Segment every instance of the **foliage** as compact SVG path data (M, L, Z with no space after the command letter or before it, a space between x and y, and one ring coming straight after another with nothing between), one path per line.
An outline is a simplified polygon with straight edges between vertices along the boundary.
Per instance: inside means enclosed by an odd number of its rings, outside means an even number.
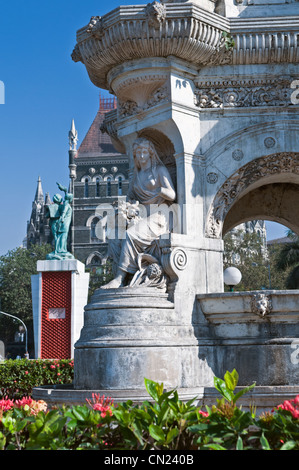
M230 266L235 266L242 272L242 279L236 288L239 291L267 289L286 289L286 281L289 271L287 269L282 271L277 268L277 261L279 258L282 247L279 245L272 245L267 248L267 254L263 253L261 240L258 234L254 233L244 233L241 229L233 234L230 232L224 236L224 269Z
M223 37L226 50L228 51L234 48L235 44L235 42L230 33L223 31L222 33L222 37Z
M105 265L97 266L99 267L93 267L86 270L90 272L90 278L88 295L88 299L90 299L96 289L100 288L103 285L107 283L111 280L113 279L113 268L112 263L109 259Z
M44 385L59 384L68 384L73 382L73 360L64 359L56 360L51 360L37 359L35 360L22 359L18 360L7 360L0 364L0 399L6 397L10 399L19 399L25 396L31 396L33 387Z
M288 274L286 280L286 289L299 289L299 237L293 232L289 230L287 235L291 242L284 244L281 248L279 255L276 260L276 266L279 271L286 271L287 269Z
M181 401L176 390L164 391L164 385L145 378L145 386L150 399L137 406L130 402L115 404L110 398L96 395L84 405L66 406L45 410L45 402L36 402L28 397L18 401L8 400L0 400L0 449L21 450L101 450L167 450L171 451L194 450L299 450L299 428L298 413L299 396L289 402L285 402L277 407L271 412L266 412L257 418L253 410L245 411L237 405L238 399L255 386L254 384L235 393L239 376L235 369L231 372L227 371L223 379L215 377L214 384L221 396L217 403L204 411L197 407L195 398L186 403Z

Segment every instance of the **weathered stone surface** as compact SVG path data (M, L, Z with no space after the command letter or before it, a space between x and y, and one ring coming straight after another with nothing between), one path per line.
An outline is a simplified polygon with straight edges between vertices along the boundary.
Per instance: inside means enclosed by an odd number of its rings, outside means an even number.
M297 335L298 315L295 298L289 292L284 295L268 293L271 299L260 299L252 294L223 296L222 236L230 228L255 216L286 223L297 230L297 223L286 203L286 194L297 201L299 132L298 103L299 50L298 45L298 2L279 0L224 0L216 3L208 1L157 4L121 7L101 18L96 17L77 33L76 60L81 60L94 85L111 90L118 99L118 110L108 115L106 129L125 149L133 170L133 143L137 137L146 136L155 144L159 155L171 167L174 175L180 224L167 239L160 240L163 267L170 279L167 292L173 305L169 308L166 298L160 295L156 299L118 291L115 298L95 297L85 311L85 325L76 347L75 389L131 390L142 395L144 376L184 390L213 386L213 375L222 377L226 370L238 369L241 385L247 385L253 381L273 400L278 386L287 387L298 384L299 378L293 347ZM272 201L279 201L279 209Z

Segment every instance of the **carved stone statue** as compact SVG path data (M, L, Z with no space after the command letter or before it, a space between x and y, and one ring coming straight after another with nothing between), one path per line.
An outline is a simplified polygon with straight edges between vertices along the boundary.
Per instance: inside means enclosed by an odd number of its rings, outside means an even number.
M144 262L141 269L140 259L145 259L144 255L151 255L146 257L147 260L152 259L155 263L155 269L159 267L160 249L158 243L159 237L168 232L169 228L168 218L161 209L161 205L169 205L175 200L176 194L169 172L158 156L154 146L148 139L140 138L133 143L134 171L128 194L128 200L134 204L137 202L143 207L144 211L143 217L139 218L133 223L129 225L121 245L118 267L115 278L101 288L116 288L124 286L127 274L133 275L133 285L137 284L142 285L145 281L148 286L148 280L149 269L144 270ZM136 274L136 273L142 271L147 278L146 280L142 280L139 275L137 283ZM159 283L161 283L161 274L158 268L159 274ZM152 281L150 285L155 285Z
M53 203L47 206L47 215L50 219L50 225L54 240L54 251L50 253L46 256L47 259L52 260L74 259L74 257L67 249L67 242L69 229L72 217L72 210L71 203L73 199L73 194L67 192L67 188L57 183L59 189L65 193L64 202L60 194L55 194L53 198Z

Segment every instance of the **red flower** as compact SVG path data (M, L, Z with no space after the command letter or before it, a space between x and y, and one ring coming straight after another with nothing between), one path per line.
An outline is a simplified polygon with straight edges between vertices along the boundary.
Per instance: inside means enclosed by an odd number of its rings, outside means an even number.
M90 400L86 399L86 400L90 406L92 406L93 410L100 411L101 415L102 418L106 417L107 412L110 416L112 415L112 411L110 407L113 403L113 400L109 397L105 397L104 394L101 398L99 394L92 393L92 400Z

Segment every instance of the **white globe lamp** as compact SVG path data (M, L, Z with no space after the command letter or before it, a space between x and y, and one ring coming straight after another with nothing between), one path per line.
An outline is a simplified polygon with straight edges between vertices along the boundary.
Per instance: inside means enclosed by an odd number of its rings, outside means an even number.
M224 270L224 283L229 286L231 292L232 291L233 291L235 285L239 284L242 278L242 275L240 271L235 267L228 267L228 268Z

